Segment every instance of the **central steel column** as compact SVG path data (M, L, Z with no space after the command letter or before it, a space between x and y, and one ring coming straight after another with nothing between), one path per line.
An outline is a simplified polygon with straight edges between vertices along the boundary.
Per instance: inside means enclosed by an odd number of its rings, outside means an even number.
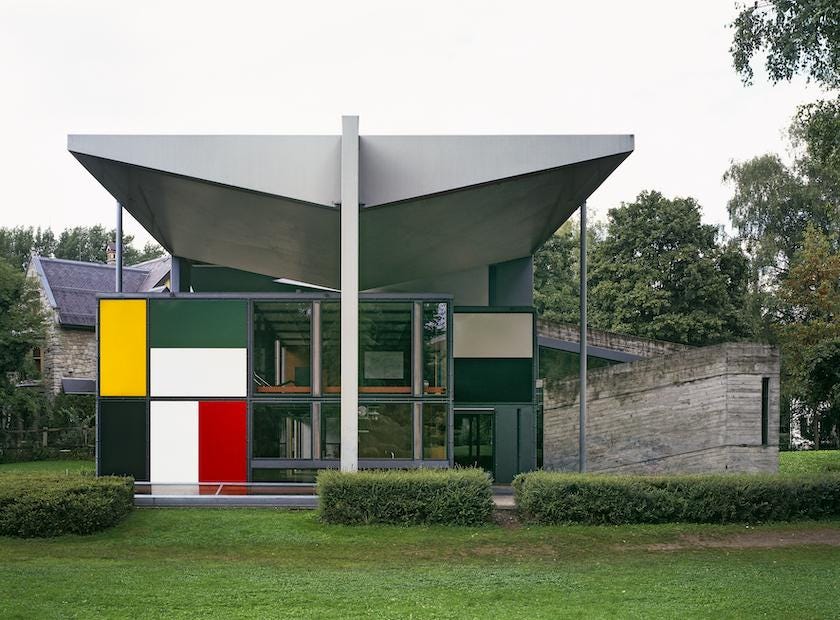
M341 164L341 250L340 254L341 298L341 401L340 409L341 435L340 464L341 471L352 472L358 469L358 311L359 263L359 116L342 116Z
M121 293L123 289L123 209L121 203L117 200L116 207L115 251L115 289L117 293Z
M585 200L580 209L580 259L579 282L580 306L580 377L579 381L580 393L579 424L579 471L582 473L586 471L586 411L587 389L587 268L586 254L587 242L586 232L587 228L586 207Z

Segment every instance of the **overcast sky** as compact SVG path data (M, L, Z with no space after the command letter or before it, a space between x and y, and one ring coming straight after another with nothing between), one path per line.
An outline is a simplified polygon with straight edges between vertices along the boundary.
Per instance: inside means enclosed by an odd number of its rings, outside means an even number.
M725 223L729 190L720 180L730 161L786 149L785 130L797 105L820 97L819 91L801 81L771 87L758 72L755 86L743 87L731 67L729 23L735 15L734 0L544 1L462 1L210 2L115 2L0 0L0 124L2 128L0 225L72 226L114 222L113 198L66 152L67 133L340 133L341 114L360 114L361 133L634 133L637 149L589 201L598 216L646 188L699 199L707 222ZM141 228L131 219L126 229L146 240Z

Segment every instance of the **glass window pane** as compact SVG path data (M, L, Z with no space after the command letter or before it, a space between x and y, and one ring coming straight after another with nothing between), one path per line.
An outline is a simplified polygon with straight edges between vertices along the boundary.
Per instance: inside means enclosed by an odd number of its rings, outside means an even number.
M340 425L340 409L338 404L321 404L321 415L320 419L321 427L321 459L340 459L341 434Z
M360 303L359 312L359 363L360 385L362 393L392 393L411 394L412 303L405 303Z
M322 390L324 394L335 394L340 392L340 375L341 371L340 356L340 304L335 302L321 302L321 338Z
M312 443L311 408L309 404L290 404L258 403L253 405L253 427L252 436L253 458L312 459Z
M413 459L413 442L412 413L413 407L411 403L366 403L359 406L358 433L358 458L369 459ZM339 459L341 450L340 409L338 404L326 404L321 405L321 459Z
M358 431L359 443L358 450L360 458L377 459L409 459L413 457L413 440L412 417L413 404L409 403L366 403L359 406Z
M311 322L312 308L311 303L267 302L254 302L254 329L253 356L255 391L260 394L311 394Z
M438 459L442 460L447 458L447 438L448 416L448 406L442 403L438 404L432 404L426 403L423 407L423 459Z
M425 394L445 395L447 388L447 326L448 304L440 302L423 303L423 357L424 369L423 378Z

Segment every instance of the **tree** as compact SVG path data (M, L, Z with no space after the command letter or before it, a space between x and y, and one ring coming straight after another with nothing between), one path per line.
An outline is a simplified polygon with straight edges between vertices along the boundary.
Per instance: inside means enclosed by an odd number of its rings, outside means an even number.
M610 211L607 236L594 250L590 275L592 324L604 329L695 345L703 345L741 338L749 334L742 310L744 304L747 276L747 262L740 250L732 243L718 244L719 231L716 226L701 224L699 206L693 198L667 199L657 191L644 191L633 201Z
M733 41L730 50L736 72L746 84L750 84L755 74L751 65L752 58L761 52L765 52L765 65L770 79L774 82L791 80L795 74L804 73L809 81L815 81L828 88L840 88L840 4L835 0L764 0L740 5L738 15L730 25L734 30Z
M579 310L578 274L576 270L576 255L578 251L578 239L570 222L566 222L534 255L534 305L540 317L550 320L569 323L577 321Z
M0 228L0 259L4 259L14 266L21 270L25 270L32 253L48 256L52 255L55 250L56 242L53 232L49 229L17 226L13 228Z
M784 389L791 399L793 412L806 415L812 419L812 432L815 445L819 449L821 436L832 431L836 438L838 430L836 418L840 413L840 386L838 372L840 365L840 251L833 248L827 236L813 227L807 227L801 250L796 253L789 274L782 282L779 290L780 310L777 324L782 350ZM824 425L821 433L821 420L834 420L832 425Z
M0 260L0 429L15 428L22 431L25 425L38 425L41 409L30 392L14 388L15 381L32 375L34 371L31 364L33 347L41 345L45 334L45 315L36 285L17 268L4 260Z
M115 239L115 229L107 230L101 224L89 227L76 227L64 230L59 237L54 254L57 258L103 263L107 262L107 245ZM123 239L124 253L123 258L125 265L130 265L163 255L163 249L152 243L147 243L141 251L133 247L133 236L124 234Z

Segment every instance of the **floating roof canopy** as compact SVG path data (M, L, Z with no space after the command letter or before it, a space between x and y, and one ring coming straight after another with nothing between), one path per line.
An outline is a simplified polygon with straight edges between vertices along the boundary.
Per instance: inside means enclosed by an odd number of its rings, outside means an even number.
M635 148L632 135L497 135L489 136L360 136L360 289L376 288L529 256L587 199ZM167 251L176 256L333 288L340 286L340 136L172 135L70 135L67 148Z

